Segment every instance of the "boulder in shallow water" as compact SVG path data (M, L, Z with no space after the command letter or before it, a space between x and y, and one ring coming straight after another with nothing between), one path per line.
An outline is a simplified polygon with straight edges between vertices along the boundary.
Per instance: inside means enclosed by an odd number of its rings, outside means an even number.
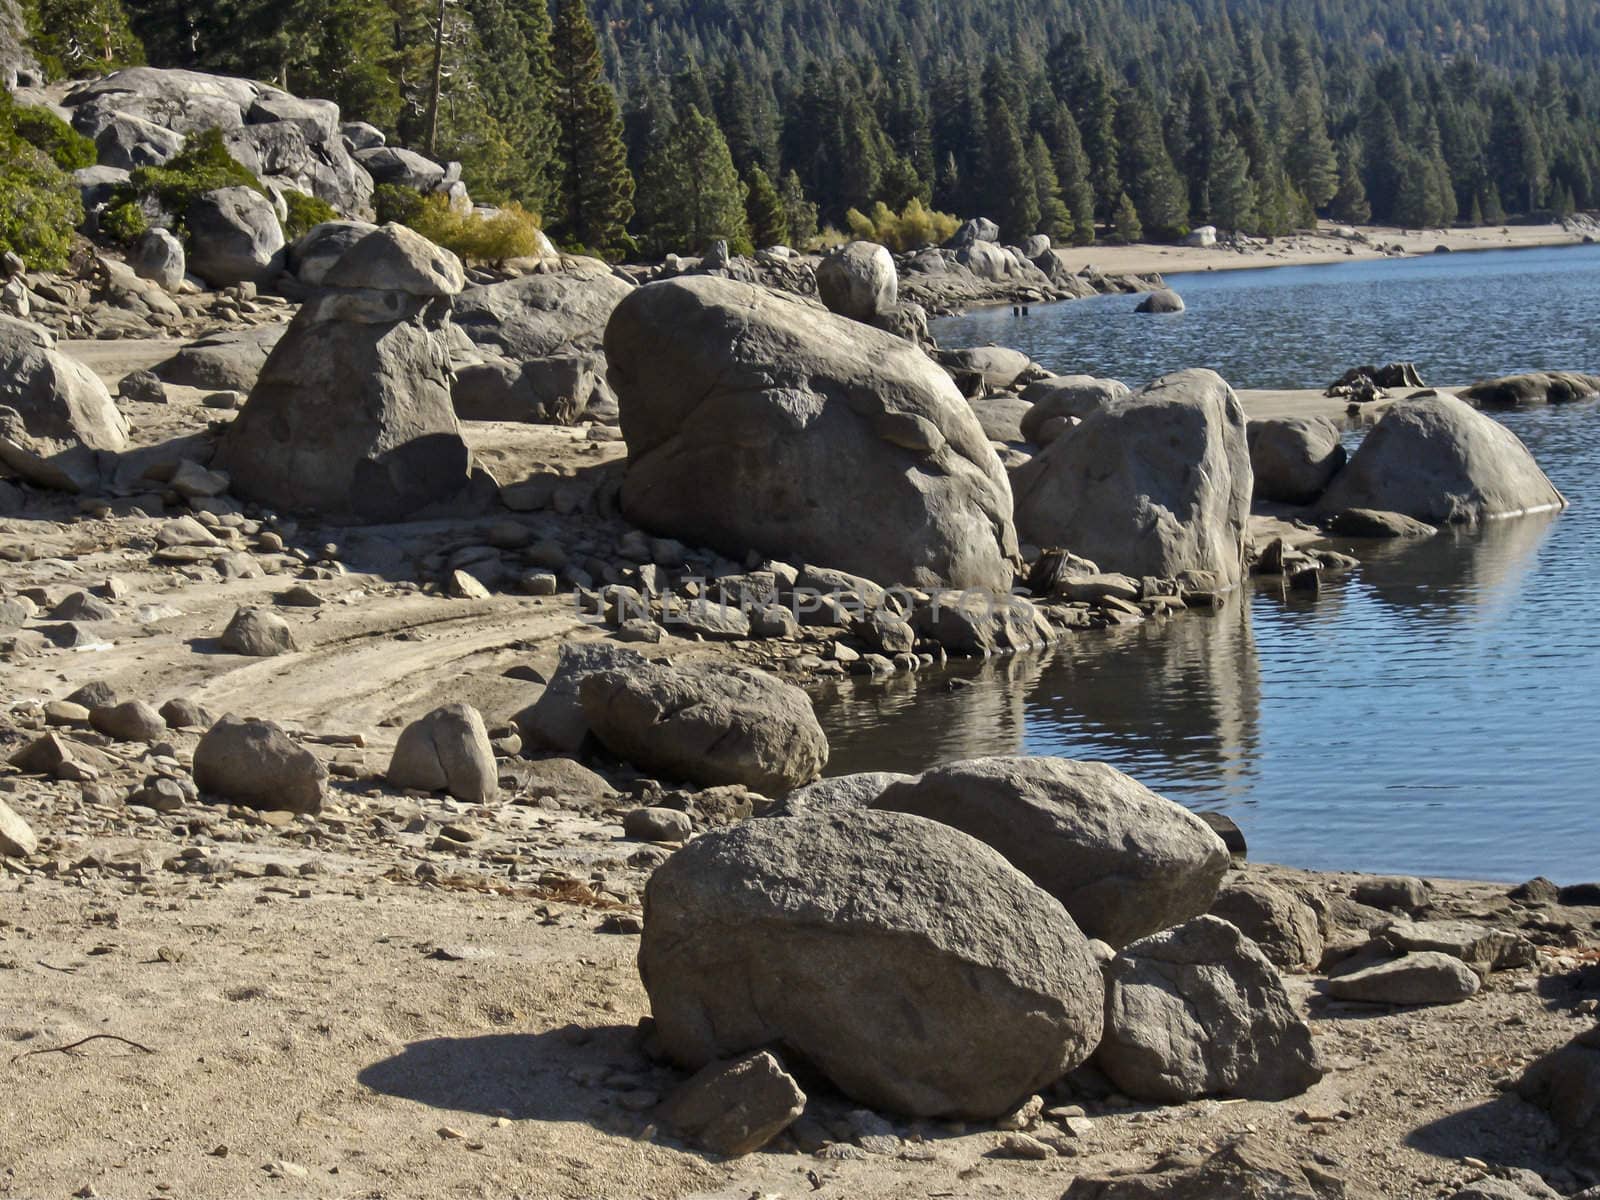
M1254 497L1259 500L1298 505L1310 504L1322 493L1347 460L1348 455L1342 444L1338 427L1326 417L1293 417L1289 418L1250 421L1246 430L1254 482Z
M1139 314L1172 314L1185 312L1186 305L1179 294L1170 289L1159 289L1149 293L1136 307L1135 312Z
M1017 550L1007 477L976 418L949 378L919 350L892 335L848 321L794 296L703 275L663 281L640 288L620 303L607 329L606 347L630 455L622 498L625 515L646 528L743 558L747 552L834 567L884 583L1010 590Z
M1346 509L1369 509L1399 513L1433 525L1478 523L1483 520L1561 509L1566 503L1522 443L1508 428L1456 398L1438 393L1428 393L1394 402L1324 493L1318 508L1331 514Z
M867 812L754 821L699 836L655 871L646 889L639 965L663 1049L688 1069L779 1043L804 1058L845 1093L862 1103L915 1116L995 1117L1082 1062L1099 1041L1103 1020L1103 984L1086 940L1060 905L985 846L949 827L902 814Z
M1475 405L1494 408L1578 402L1600 396L1600 375L1555 371L1522 374L1478 382L1460 393L1460 398Z
M1187 370L1168 375L1088 416L1069 436L1057 440L1013 474L1018 533L1033 545L1064 548L1098 563L1103 570L1139 577L1174 578L1186 571L1211 571L1222 588L1235 587L1243 575L1246 530L1253 486L1242 406L1227 382L1210 370Z

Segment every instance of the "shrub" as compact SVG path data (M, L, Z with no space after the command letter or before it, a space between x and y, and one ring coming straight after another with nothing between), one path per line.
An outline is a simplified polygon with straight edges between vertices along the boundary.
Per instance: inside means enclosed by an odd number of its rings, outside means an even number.
M457 212L443 194L421 197L412 217L404 223L436 244L452 251L468 262L497 263L513 258L539 254L539 218L514 202L489 215Z
M63 269L66 265L73 233L85 218L80 192L72 179L45 154L4 126L0 126L0 249L16 252L32 270Z
M817 234L806 241L805 248L811 251L823 251L836 248L854 240L851 235L843 232L831 225L827 225Z
M48 109L28 107L20 107L13 110L11 117L14 130L22 139L49 156L61 170L70 171L95 165L98 159L94 142L78 132Z
M881 201L875 203L869 215L854 209L847 210L846 220L852 234L859 239L879 242L895 252L903 252L944 242L954 235L960 225L958 217L929 209L916 197L912 197L898 214Z
M149 199L180 219L193 201L208 192L222 188L242 186L267 194L259 179L229 154L220 129L211 128L190 136L181 152L163 166L138 168L133 172L125 194L118 199Z
M414 189L397 184L381 184L376 187L373 199L377 222L381 224L393 222L410 225L420 211L424 198L422 194Z
M287 218L283 223L286 238L293 242L319 224L339 219L339 214L331 205L317 198L288 188L284 193L287 210Z
M99 220L99 230L104 237L126 246L131 246L149 230L149 221L141 204L134 200L122 200L107 207L101 214Z

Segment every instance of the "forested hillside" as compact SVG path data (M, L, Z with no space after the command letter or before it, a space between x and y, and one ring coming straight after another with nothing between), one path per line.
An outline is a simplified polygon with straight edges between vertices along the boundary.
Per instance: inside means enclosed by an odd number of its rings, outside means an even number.
M79 75L131 60L243 74L340 101L348 115L462 161L475 197L518 200L542 212L556 236L610 252L696 250L707 237L798 242L879 202L898 212L909 202L997 220L1008 238L1172 237L1201 222L1252 233L1284 233L1317 215L1430 227L1600 206L1600 5L1537 0L683 0L556 0L293 0L24 0L40 57L53 72Z

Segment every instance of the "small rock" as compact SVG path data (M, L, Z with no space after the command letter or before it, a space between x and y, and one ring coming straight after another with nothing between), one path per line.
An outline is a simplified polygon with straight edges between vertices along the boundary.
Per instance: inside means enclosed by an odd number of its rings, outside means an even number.
M766 1145L799 1117L806 1103L806 1096L770 1052L760 1051L734 1061L711 1062L679 1087L659 1110L660 1118L684 1137L716 1155L736 1156L750 1153Z
M238 609L220 638L219 645L223 651L254 657L269 657L295 652L297 647L291 628L283 619L267 610L253 607L243 607Z
M37 838L29 825L2 800L0 800L0 854L16 857L25 857L36 852L38 845Z
M144 701L132 700L114 706L94 708L90 712L90 722L94 729L120 741L131 742L153 742L165 736L168 726L158 711Z
M692 822L686 813L674 809L658 807L644 807L628 812L623 821L624 832L627 837L641 841L681 843L688 840L693 831Z
M208 712L194 701L184 698L175 698L166 702L158 711L169 728L177 729L194 728L209 728L214 720Z
M1481 986L1478 976L1462 961L1444 953L1426 951L1408 954L1397 960L1372 966L1344 975L1330 978L1327 992L1336 999L1395 1005L1425 1005L1458 1003L1476 994Z

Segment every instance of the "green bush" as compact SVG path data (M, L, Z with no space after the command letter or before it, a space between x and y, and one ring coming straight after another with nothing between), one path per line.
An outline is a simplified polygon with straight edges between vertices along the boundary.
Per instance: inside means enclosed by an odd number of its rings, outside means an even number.
M373 200L377 221L381 224L393 222L410 225L420 210L424 200L423 195L414 189L396 184L383 184L376 187Z
M533 256L539 253L539 218L513 202L489 215L457 212L443 194L422 197L407 225L436 244L452 251L468 262L499 263L512 258Z
M288 188L284 193L287 210L287 218L283 223L286 238L293 242L319 224L339 219L339 214L331 205L317 198Z
M190 136L181 152L163 166L141 167L132 172L130 182L117 199L153 200L162 209L180 219L193 201L208 192L223 188L243 186L267 195L265 188L257 177L228 153L221 130L212 128Z
M58 270L66 266L73 233L85 218L80 192L72 179L45 154L5 127L0 125L0 249L16 252L32 270Z
M104 237L126 246L131 246L149 230L149 223L142 206L135 200L123 200L107 207L100 215L99 230Z
M66 172L95 165L97 161L96 145L46 108L21 107L13 110L11 117L14 131L28 143L51 157L57 166Z
M879 242L894 252L905 252L925 246L941 244L953 236L960 226L959 217L929 209L916 197L912 197L898 215L881 201L874 204L870 214L864 214L855 209L847 210L846 217L851 233L859 239Z

